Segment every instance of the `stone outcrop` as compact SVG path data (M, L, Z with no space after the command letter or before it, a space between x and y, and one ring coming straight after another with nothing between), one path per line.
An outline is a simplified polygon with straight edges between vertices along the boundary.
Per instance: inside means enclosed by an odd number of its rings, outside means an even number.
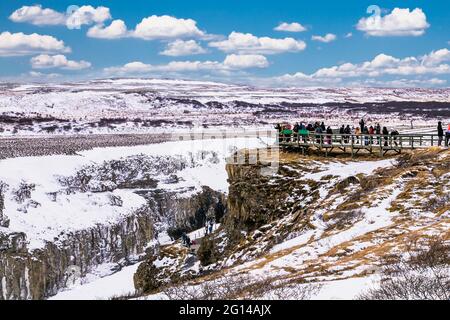
M212 207L216 209L218 214L223 214L223 204L226 200L223 195L208 188L204 188L201 192L185 197L181 197L176 193L152 190L144 193L148 203L132 214L113 224L98 225L92 228L62 235L54 241L46 243L45 247L31 252L27 249L27 240L25 234L0 232L0 299L42 299L55 294L66 286L72 277L83 277L98 265L105 263L125 263L129 259L145 255L145 249L152 240L156 237L158 222L169 223L173 230L191 231L203 223L206 212Z

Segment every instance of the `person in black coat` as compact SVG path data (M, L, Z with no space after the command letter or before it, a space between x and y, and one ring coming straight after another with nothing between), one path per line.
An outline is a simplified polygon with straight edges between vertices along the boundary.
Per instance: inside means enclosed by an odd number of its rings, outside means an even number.
M323 121L320 126L321 126L322 131L325 132L326 131L326 127Z
M349 143L349 136L351 133L351 129L349 125L347 125L344 130L344 134L348 136L345 136L345 140L344 138L345 143Z
M438 123L438 129L437 127L438 133L438 146L441 146L442 144L443 139L444 135L444 131L442 126L442 122L440 120Z
M396 130L393 130L391 133L392 139L393 137L393 141L396 147L397 145L398 147L397 141L397 137L399 134L400 133Z
M375 129L376 136L377 134L378 136L381 135L381 127L379 123L377 123ZM379 137L377 137L377 142L380 146L381 144L381 138Z
M362 133L364 131L365 123L364 119L361 119L359 123L361 131Z
M330 145L332 144L332 137L333 131L329 125L328 128L326 130L326 135L327 133L326 139L326 143Z
M388 146L388 138L389 132L387 128L385 127L383 127L382 133L384 137L384 146Z

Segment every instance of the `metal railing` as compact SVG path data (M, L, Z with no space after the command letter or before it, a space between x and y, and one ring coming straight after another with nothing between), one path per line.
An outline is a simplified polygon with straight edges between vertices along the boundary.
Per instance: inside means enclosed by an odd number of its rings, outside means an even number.
M339 148L345 152L349 149L351 149L352 154L357 153L360 149L364 149L370 152L377 150L382 154L392 150L399 153L404 149L412 149L436 146L444 144L443 138L435 134L403 134L393 135L361 134L337 134L319 133L311 132L307 134L294 133L290 134L279 133L279 144L282 146L296 146L302 148L314 147L325 150L327 152L334 148Z

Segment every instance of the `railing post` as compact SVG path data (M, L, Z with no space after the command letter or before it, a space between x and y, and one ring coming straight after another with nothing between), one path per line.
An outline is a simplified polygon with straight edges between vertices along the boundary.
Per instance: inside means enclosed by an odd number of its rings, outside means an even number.
M383 157L383 147L384 141L381 140L383 140L381 136L378 137L380 152L380 157Z
M351 146L352 160L354 157L354 137L355 136L351 135Z

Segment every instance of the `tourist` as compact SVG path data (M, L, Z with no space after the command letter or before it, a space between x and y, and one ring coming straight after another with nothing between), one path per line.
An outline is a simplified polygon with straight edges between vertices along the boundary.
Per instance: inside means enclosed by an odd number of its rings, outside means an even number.
M364 138L365 144L367 147L369 144L369 130L367 126L364 126L362 133L364 134Z
M361 133L361 129L360 127L356 127L355 129L355 133L357 141L357 144L359 144L359 136Z
M375 130L373 126L370 126L369 129L369 135L371 135L370 140L370 145L373 145L373 137L371 137L375 134Z
M275 126L276 131L277 130L280 134L282 130L282 127L280 123L276 123L278 124Z
M351 129L349 125L347 125L344 130L345 137L344 140L345 143L349 143L349 136L351 133Z
M184 232L183 232L181 236L182 241L183 245L184 245L189 248L191 247L191 241L188 235Z
M438 133L438 146L442 146L442 143L444 135L444 131L442 126L442 122L440 120L438 123L438 129L437 127Z
M378 137L377 138L377 144L380 145L381 145L381 136L380 138L381 132L381 127L379 123L377 123L375 128L375 132Z
M388 127L383 127L382 133L384 137L384 146L388 146L388 140L389 132L387 128Z
M341 135L340 140L341 143L345 142L344 141L344 136L343 136L345 133L345 127L346 126L342 125L339 130L339 134Z
M323 139L322 135L320 135L324 132L323 131L320 125L316 127L315 132L317 134L316 137L316 142L320 144L322 143Z
M364 131L365 123L364 119L361 119L359 123L361 132L363 132Z
M213 231L214 226L215 222L214 224L214 219L210 219L209 222L209 233L210 235Z
M391 137L392 135L393 139L395 146L398 146L397 141L397 137L399 134L400 133L396 130L394 130L391 132Z
M323 121L320 126L321 126L322 131L325 132L326 131L326 127Z
M332 144L332 137L333 131L329 125L328 128L326 130L327 135L326 138L326 143L330 145Z

